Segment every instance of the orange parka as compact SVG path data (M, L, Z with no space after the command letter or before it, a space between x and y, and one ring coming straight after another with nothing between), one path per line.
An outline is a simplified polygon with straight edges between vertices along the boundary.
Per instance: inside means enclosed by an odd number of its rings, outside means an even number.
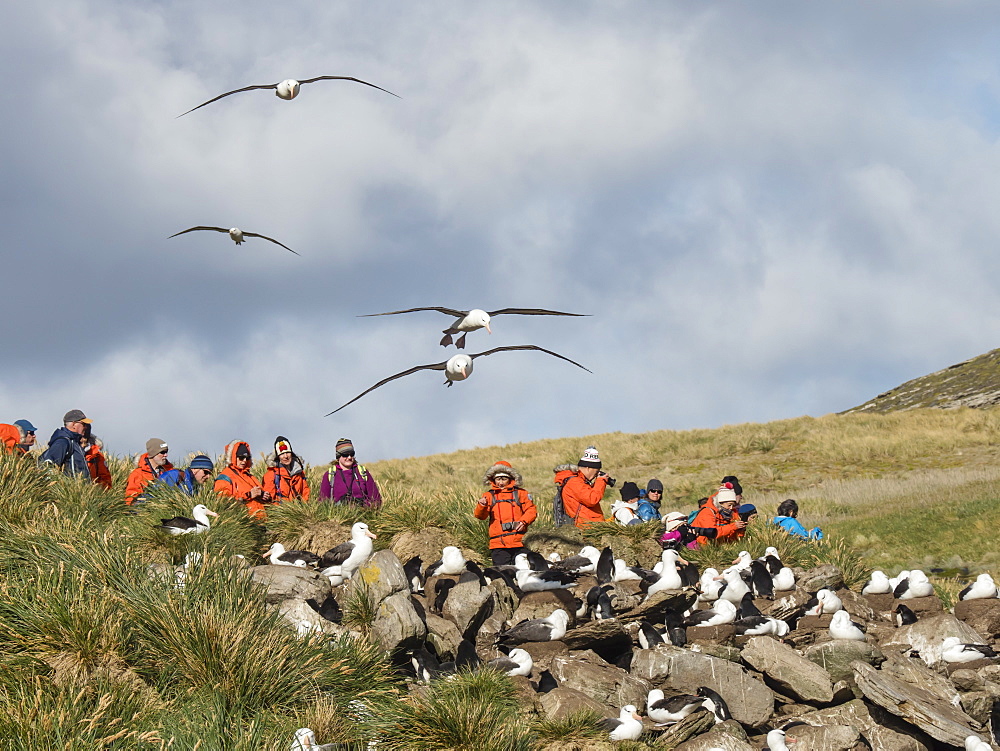
M294 454L290 469L280 465L273 454L268 459L269 467L263 476L262 487L271 494L274 503L279 503L285 500L299 500L308 501L310 496L310 488L304 473L304 468L300 459Z
M715 504L716 492L707 501L698 512L690 526L704 528L717 528L716 542L722 542L731 541L742 538L745 534L745 528L741 529L736 526L739 516L734 512L731 519L726 519L719 508ZM702 535L697 538L698 544L704 544L712 541Z
M258 498L251 499L250 492L255 488L262 487L256 477L248 470L241 470L236 463L236 454L240 446L245 446L249 451L249 444L242 441L233 441L226 448L226 454L228 458L228 466L218 474L214 483L214 491L222 495L233 497L243 502L247 509L248 514L253 518L262 520L266 518L265 508L267 504Z
M25 453L17 448L21 441L20 433L17 426L9 424L0 424L0 446L9 453Z
M499 489L492 480L501 465L495 465L487 474L484 480L489 487L473 511L474 517L484 520L489 519L489 549L520 548L523 544L524 532L515 532L512 527L519 522L529 525L537 519L537 510L531 496L520 486L522 479L520 475L511 469L504 468L505 472L515 479L507 488Z
M126 505L133 505L137 497L141 495L146 487L164 472L174 468L169 461L164 463L158 470L153 468L147 453L142 453L137 461L137 467L130 474L127 480L125 499ZM88 468L91 465L88 459ZM93 468L91 474L93 478Z
M604 521L604 516L601 506L601 501L605 491L608 479L606 475L596 477L592 482L588 482L578 470L574 472L563 482L561 475L571 470L556 473L555 482L562 485L562 500L565 513L574 520L574 524L581 528L590 523Z
M108 490L112 490L112 476L100 447L96 445L91 445L85 450L85 454L92 481Z

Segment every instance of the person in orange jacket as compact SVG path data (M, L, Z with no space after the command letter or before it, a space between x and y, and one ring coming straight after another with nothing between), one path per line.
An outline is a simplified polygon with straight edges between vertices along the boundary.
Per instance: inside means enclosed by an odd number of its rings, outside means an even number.
M271 494L273 502L279 503L285 500L299 500L308 501L310 496L310 489L304 471L304 463L298 455L293 452L290 442L283 436L279 436L275 439L274 453L270 455L267 460L269 467L265 473L261 485Z
M581 528L590 523L605 520L601 505L601 501L607 486L613 486L616 481L601 470L602 464L596 447L589 446L578 463L578 470L562 485L562 499L565 512L573 520L575 525Z
M87 425L81 441L81 446L84 450L92 481L108 490L112 489L113 482L111 474L102 451L103 444L98 437L92 435L89 424Z
M736 513L740 500L731 482L726 482L711 496L698 512L690 526L701 533L697 538L698 544L704 544L712 540L723 542L739 539L744 536L747 523Z
M243 502L252 518L262 520L266 518L265 504L272 503L271 494L265 490L251 472L252 462L252 454L248 443L236 440L227 445L225 452L229 461L228 466L217 476L213 487L217 493L235 498Z
M25 455L36 442L36 428L28 420L20 419L11 424L0 424L0 447L12 454Z
M483 520L489 519L489 547L493 564L497 566L513 564L515 556L528 551L523 545L523 537L528 527L537 517L537 510L530 494L521 487L522 478L507 461L498 461L484 475L484 483L488 488L473 510L474 517Z
M127 480L125 496L125 503L129 506L145 501L144 491L146 486L158 478L164 472L174 468L167 458L168 452L168 444L160 438L150 438L146 443L146 453L139 456L136 467L130 474Z

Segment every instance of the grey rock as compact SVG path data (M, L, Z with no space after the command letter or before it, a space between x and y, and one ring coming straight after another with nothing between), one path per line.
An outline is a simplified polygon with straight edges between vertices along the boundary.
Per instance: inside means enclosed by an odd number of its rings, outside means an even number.
M867 704L864 700L856 699L840 705L799 715L798 720L817 726L840 725L848 725L858 729L866 738L874 751L930 751L933 743L927 736L876 706Z
M950 674L950 680L957 690L965 692L984 690L986 685L986 679L974 670L960 669Z
M539 592L532 592L523 596L510 620L512 626L523 621L549 617L557 609L564 609L569 615L569 629L577 623L575 613L577 606L574 595L566 590L550 590Z
M266 586L265 601L270 604L277 604L286 599L313 599L322 603L332 591L329 580L311 569L289 566L263 565L248 570L254 581Z
M971 717L928 691L887 674L861 662L855 663L856 683L867 699L909 722L938 741L956 746L962 746L967 736L978 732L982 729Z
M880 645L883 649L890 648L895 645L918 650L928 664L934 665L941 661L941 643L950 636L958 637L963 643L983 643L982 637L969 626L946 612L923 616L915 623L896 629L890 641Z
M475 638L475 634L485 621L493 612L493 589L480 586L479 581L470 577L465 581L461 581L451 588L443 607L441 615L454 623L466 638Z
M952 683L939 673L929 668L919 659L890 653L881 668L885 674L915 686L935 696L942 701L952 705L957 705L959 701L958 695Z
M844 579L841 570L833 564L824 564L804 572L796 577L796 584L799 589L809 592L814 592L822 588L838 590L844 587Z
M753 668L762 673L776 686L780 692L801 701L812 703L827 703L831 701L833 693L831 676L825 669L801 656L791 648L768 636L758 636L749 640L742 652L742 659Z
M700 709L687 716L682 720L668 727L657 739L653 746L657 748L665 748L669 749L681 747L688 748L686 742L696 736L701 737L715 725L715 716L706 709Z
M549 669L554 657L561 655L568 655L568 650L565 644L559 640L552 642L531 642L520 645L519 646L530 654L532 658L534 666L533 673L538 674Z
M550 720L562 720L575 713L586 710L591 710L603 715L608 714L606 705L575 689L563 686L559 686L545 694L541 695L538 700L545 717Z
M641 710L645 706L646 696L652 687L650 683L604 661L591 651L584 651L553 657L549 670L560 686L575 689L610 708L617 710L630 703Z
M447 661L455 659L459 645L463 639L462 635L455 624L448 620L430 613L424 616L427 630L426 637L427 642L441 661Z
M277 607L278 611L293 629L307 629L312 632L333 635L339 635L349 633L349 629L345 627L324 619L303 600L298 598L290 598L281 602Z
M851 663L857 660L861 660L876 667L885 661L885 657L877 647L869 643L847 640L832 640L807 647L804 652L805 658L825 669L833 681L853 680L854 674Z
M831 725L820 727L799 725L789 729L786 735L786 739L793 740L796 751L853 751L861 742L861 735L856 727L845 725Z
M961 706L964 712L980 724L985 726L989 721L992 709L995 702L995 697L988 692L984 691L973 691L961 694Z
M954 613L955 617L967 624L986 639L996 639L1000 634L1000 599L990 598L955 602Z
M690 739L675 748L679 751L753 751L753 746L749 743L746 732L734 719L716 725L706 732ZM654 743L654 747L660 747L660 743Z
M370 597L379 602L398 592L409 592L409 585L402 564L397 556L389 550L382 550L375 553L363 564L359 567L347 585L348 589L354 581L356 586L359 579L367 589Z
M674 689L693 693L701 686L707 686L721 695L726 702L736 720L749 727L761 727L773 714L775 695L761 680L750 675L743 666L729 661L662 643L653 649L635 651L631 666L632 674L655 685L667 684Z
M379 604L376 616L370 627L372 637L387 651L396 652L419 647L425 639L426 627L414 607L408 591L392 594Z
M518 606L519 602L518 597L506 582L502 580L495 580L490 582L489 587L493 594L493 613L498 613L502 615L505 621L509 621L513 616Z
M570 650L591 649L599 649L604 648L625 650L632 646L632 641L619 620L615 619L606 619L589 622L568 631L562 640Z

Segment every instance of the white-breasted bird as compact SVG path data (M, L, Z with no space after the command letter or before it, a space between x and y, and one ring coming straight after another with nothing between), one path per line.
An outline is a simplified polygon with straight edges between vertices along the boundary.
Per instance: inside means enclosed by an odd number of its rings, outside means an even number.
M750 590L742 578L739 571L731 568L725 570L721 576L725 582L726 586L719 595L720 599L725 599L737 605L741 602L743 598Z
M721 598L714 603L712 608L704 610L695 611L684 620L685 625L690 626L712 626L723 625L732 623L736 620L737 610L736 606L728 600Z
M696 695L681 694L665 698L662 689L651 689L647 695L646 713L648 717L659 725L673 724L678 722L703 706L704 698Z
M168 239L184 234L195 231L213 231L228 234L234 242L238 245L242 244L247 237L255 237L269 241L280 246L296 255L301 255L275 239L256 233L244 231L235 227L227 229L226 228L209 226L196 226L174 234L168 237Z
M377 538L365 522L356 522L351 529L351 539L332 548L324 553L320 558L318 564L324 575L331 576L339 575L344 578L351 578L353 574L362 564L366 562L373 552L373 541Z
M574 361L557 353L535 345L515 345L495 348L484 352L473 354L456 354L444 362L413 367L409 369L385 378L367 389L346 403L326 415L329 416L343 409L377 388L396 379L424 370L433 370L444 371L446 379L445 386L451 386L454 382L466 380L473 373L473 362L475 358L506 351L525 351L529 350L540 351L563 360L589 372L589 369Z
M960 600L987 599L997 597L997 587L995 582L989 573L984 573L977 576L976 580L963 589L960 594Z
M866 595L885 594L892 592L893 587L887 575L882 570L873 570L869 580L862 590L862 594Z
M186 534L199 534L210 529L210 523L209 516L218 517L217 513L208 509L205 505L199 503L192 508L192 518L178 516L168 519L161 519L161 524L153 527L174 536Z
M618 719L608 718L599 723L609 734L609 739L613 741L628 740L637 740L642 733L643 729L642 721L634 705L627 705L622 708Z
M275 84L257 85L252 85L223 93L183 113L178 118L230 95L255 90L274 90L277 97L286 101L294 99L299 93L301 85L324 80L344 80L351 81L375 88L399 98L396 94L373 84L354 77L342 76L319 76L314 78L304 79L286 79Z
M948 637L941 643L941 656L944 661L950 663L964 663L984 659L992 659L998 657L997 653L988 645L974 644L963 644L958 637Z
M852 621L849 613L845 610L839 610L832 615L829 631L831 638L836 639L842 639L860 641L865 641L865 633L861 625Z
M781 567L777 574L772 576L773 587L775 591L790 591L795 589L795 577L793 571L788 567Z
M443 332L444 336L440 342L440 346L447 346L453 343L452 334L462 334L454 343L457 349L464 349L466 333L484 328L491 334L490 323L492 317L505 314L559 316L580 317L587 317L587 314L578 314L542 309L520 308L505 308L487 312L481 309L473 309L466 311L442 307L419 307L409 309L376 314L369 314L358 317L373 317L403 314L424 311L434 311L456 317L456 321Z
M911 599L932 596L934 592L933 586L924 572L918 569L910 571L908 577L899 581L893 591L894 596L898 599Z
M842 609L842 602L838 596L829 589L824 588L817 591L816 595L806 604L806 615L816 616L824 614L832 614Z

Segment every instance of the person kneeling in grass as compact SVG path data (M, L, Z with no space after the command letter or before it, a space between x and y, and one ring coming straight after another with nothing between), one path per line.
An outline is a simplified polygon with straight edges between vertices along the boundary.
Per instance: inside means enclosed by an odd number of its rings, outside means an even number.
M776 516L773 520L774 524L785 530L788 534L810 540L823 540L823 532L817 527L807 531L797 519L799 508L797 502L792 499L787 499L779 505Z

